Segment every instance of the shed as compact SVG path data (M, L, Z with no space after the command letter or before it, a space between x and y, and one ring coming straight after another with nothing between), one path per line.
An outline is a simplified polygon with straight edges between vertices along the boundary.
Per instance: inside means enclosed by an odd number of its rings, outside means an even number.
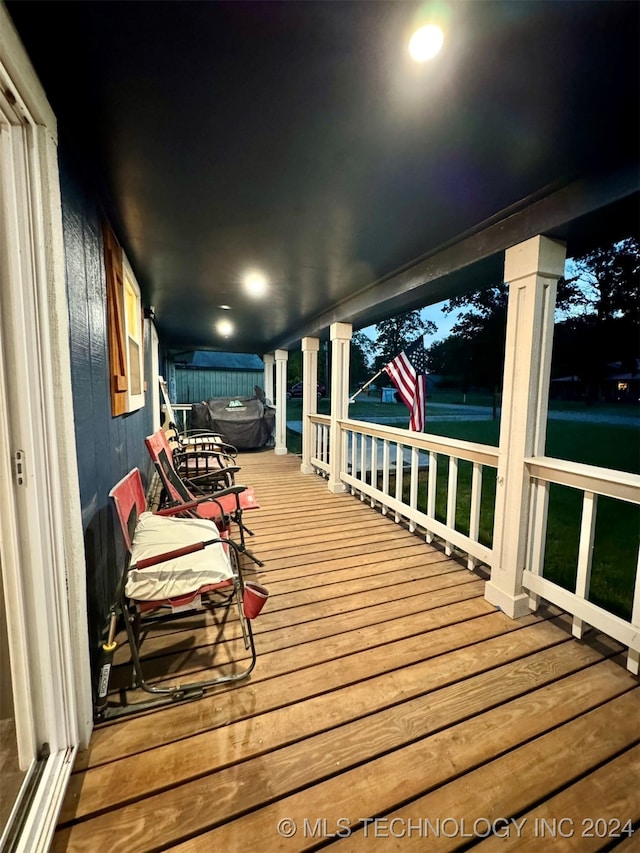
M256 385L264 386L264 364L261 358L254 354L211 351L196 351L189 353L181 353L174 356L175 378L175 400L179 403L190 403L199 402L211 398L241 396L253 396Z

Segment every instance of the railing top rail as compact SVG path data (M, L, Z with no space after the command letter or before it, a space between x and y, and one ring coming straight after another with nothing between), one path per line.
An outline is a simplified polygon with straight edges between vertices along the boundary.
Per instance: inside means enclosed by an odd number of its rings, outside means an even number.
M331 421L330 415L326 415L314 413L308 416L312 423L325 424L329 425Z
M627 472L547 457L529 457L524 460L531 476L544 481L564 485L633 503L640 503L640 475Z
M339 422L341 428L367 435L398 442L409 447L415 447L420 450L445 454L453 457L496 467L498 463L499 448L493 446L463 441L426 433L417 433L391 426L346 419Z

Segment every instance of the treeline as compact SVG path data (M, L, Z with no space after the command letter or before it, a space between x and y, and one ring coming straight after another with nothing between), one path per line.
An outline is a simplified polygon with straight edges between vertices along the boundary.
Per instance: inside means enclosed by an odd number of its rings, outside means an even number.
M558 290L552 364L552 379L571 379L583 397L589 400L603 395L604 382L613 372L636 374L640 355L640 244L634 237L590 252L567 263L567 276L558 282ZM466 390L472 387L492 390L501 387L504 361L508 287L503 282L479 292L451 299L442 310L447 313L457 310L462 312L448 337L428 347L430 372L440 375L444 383Z

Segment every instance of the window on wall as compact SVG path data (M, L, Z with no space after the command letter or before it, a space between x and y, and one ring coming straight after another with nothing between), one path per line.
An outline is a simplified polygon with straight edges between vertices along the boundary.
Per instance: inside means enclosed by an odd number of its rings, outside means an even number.
M107 308L112 416L116 416L139 409L144 405L144 368L143 323L140 290L130 265L109 226L104 225L105 262L107 285Z
M142 315L140 291L132 271L126 259L123 254L124 284L124 299L125 309L124 313L125 327L127 381L127 411L132 411L141 408L144 404L143 319Z

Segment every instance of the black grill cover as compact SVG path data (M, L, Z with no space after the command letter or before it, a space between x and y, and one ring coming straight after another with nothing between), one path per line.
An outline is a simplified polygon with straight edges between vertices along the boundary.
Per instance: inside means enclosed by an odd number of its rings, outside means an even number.
M275 409L265 405L258 398L211 398L204 403L192 405L191 429L208 429L222 434L229 443L240 449L255 449L265 446L269 441L273 433L275 421Z

